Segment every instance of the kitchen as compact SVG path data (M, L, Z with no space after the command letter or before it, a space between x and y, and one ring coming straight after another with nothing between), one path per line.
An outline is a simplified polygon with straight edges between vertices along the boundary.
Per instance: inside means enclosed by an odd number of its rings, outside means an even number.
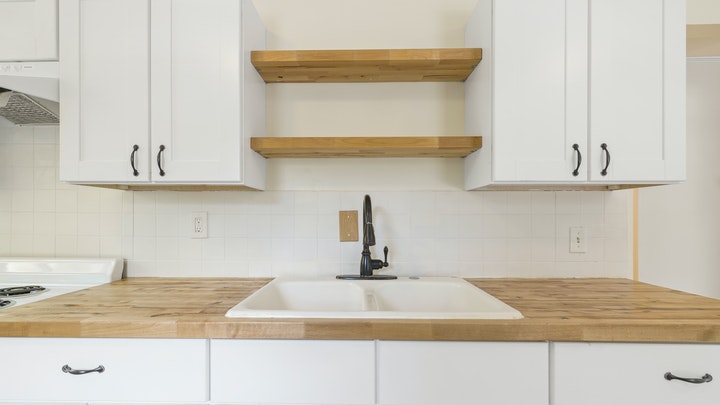
M634 278L633 251L633 191L520 191L464 192L462 159L421 158L333 159L270 159L267 163L267 191L127 191L71 185L58 181L58 128L4 126L0 132L2 160L0 206L0 256L97 256L126 258L128 277L270 277L284 275L332 275L357 271L361 247L358 243L338 243L338 211L360 211L365 192L373 197L378 245L390 247L388 272L402 276L419 275L450 275L471 278L520 277L605 277ZM266 133L275 136L458 135L464 134L464 83L375 83L371 84L267 85ZM414 1L341 3L328 1L299 2L266 0L254 2L267 31L267 49L427 48L464 46L465 24L477 1ZM642 267L646 254L665 262L683 255L663 248L644 252L641 226L639 279L718 297L720 286L708 282L719 260L700 263L693 277L699 285L685 284L689 278L656 280L655 270ZM588 240L586 253L569 253L570 226L584 226ZM206 211L208 238L190 238L190 215ZM712 16L713 2L697 2L710 9L692 12L693 1L689 1L688 21ZM669 193L680 184L640 190L640 200L653 193ZM698 239L717 241L717 226L708 226ZM713 164L713 159L687 158L689 175L694 163ZM717 149L699 146L699 153Z

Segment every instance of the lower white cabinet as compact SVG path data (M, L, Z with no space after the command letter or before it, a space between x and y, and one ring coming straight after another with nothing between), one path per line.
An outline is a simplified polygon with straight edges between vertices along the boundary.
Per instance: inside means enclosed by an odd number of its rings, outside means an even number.
M502 342L438 342L416 341L380 341L377 348L378 374L378 403L384 405L439 405L475 405L479 404L508 405L547 405L548 395L548 343Z
M551 378L552 404L557 405L635 405L639 404L670 405L690 404L695 405L717 405L720 397L720 345L694 344L631 344L609 343L552 343L553 370ZM675 379L666 379L666 372L678 377L693 379L694 383ZM707 383L706 374L716 379Z
M87 403L100 402L129 403L174 402L186 404L208 401L208 340L198 339L108 339L34 338L2 338L0 342L0 355L3 365L0 369L0 404L11 403L42 402L49 405L54 402Z
M296 404L369 405L375 403L375 341L266 340L211 340L211 399L213 403L258 404Z

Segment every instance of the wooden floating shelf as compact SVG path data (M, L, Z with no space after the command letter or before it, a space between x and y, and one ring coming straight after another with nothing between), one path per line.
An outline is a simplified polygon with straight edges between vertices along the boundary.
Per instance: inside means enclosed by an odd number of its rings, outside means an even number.
M436 82L465 81L482 59L482 48L435 48L433 49L379 49L357 50L277 50L251 51L251 61L266 83L324 83L371 82Z
M482 146L482 138L478 136L432 136L428 137L257 137L251 138L251 148L261 155L267 158L307 158L350 157L465 157Z

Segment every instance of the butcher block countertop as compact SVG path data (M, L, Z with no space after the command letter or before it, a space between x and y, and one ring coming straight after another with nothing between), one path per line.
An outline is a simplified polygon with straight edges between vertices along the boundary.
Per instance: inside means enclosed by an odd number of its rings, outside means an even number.
M720 342L720 301L623 279L468 279L474 284L522 312L524 320L478 320L270 319L225 318L223 313L266 283L270 279L198 278L131 278L70 294L0 311L0 337L122 337L169 338L361 339L501 341Z

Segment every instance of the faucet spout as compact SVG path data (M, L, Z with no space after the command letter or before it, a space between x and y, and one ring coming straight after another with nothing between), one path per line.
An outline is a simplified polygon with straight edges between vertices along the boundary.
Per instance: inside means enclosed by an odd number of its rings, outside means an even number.
M365 195L363 205L363 245L369 246L373 246L376 244L375 239L374 228L372 222L372 206L371 199L369 195Z

